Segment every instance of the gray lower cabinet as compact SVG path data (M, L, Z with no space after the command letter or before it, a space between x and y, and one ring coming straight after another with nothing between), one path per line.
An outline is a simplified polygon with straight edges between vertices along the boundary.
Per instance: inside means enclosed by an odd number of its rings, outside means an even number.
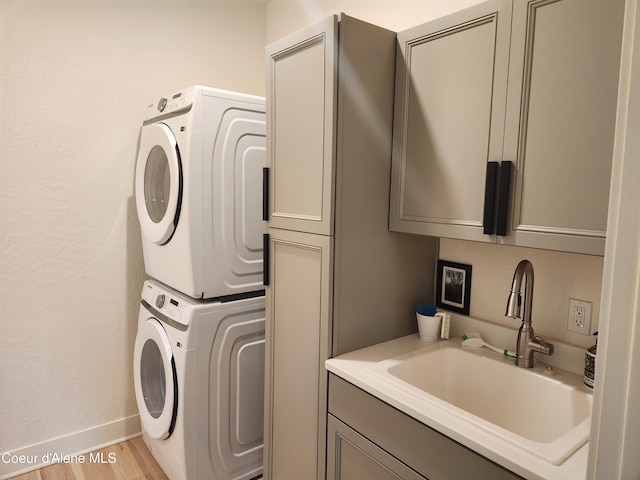
M401 479L410 480L420 480L425 478L337 419L329 414L328 421L327 458L329 467L327 471L327 480L397 480Z
M332 280L333 237L276 229L270 229L270 284L266 310L269 320L265 325L265 431L264 438L265 478L276 480L324 478L325 455L324 457L327 385L324 360L329 357L330 319Z
M469 480L486 480L519 479L520 477L421 423L338 377L330 373L329 388L329 410L327 456L327 480L353 480L360 479L375 480L392 479Z

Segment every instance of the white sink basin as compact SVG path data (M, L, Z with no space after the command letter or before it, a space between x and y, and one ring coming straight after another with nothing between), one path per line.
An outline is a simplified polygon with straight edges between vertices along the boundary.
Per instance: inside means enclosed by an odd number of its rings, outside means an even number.
M512 359L498 355L486 349L464 349L448 342L438 344L383 361L371 366L369 370L380 378L418 397L422 401L438 406L462 417L482 430L482 434L495 435L554 465L560 464L589 439L592 396L582 384L582 377L560 370L550 370L541 365L531 369L516 368Z

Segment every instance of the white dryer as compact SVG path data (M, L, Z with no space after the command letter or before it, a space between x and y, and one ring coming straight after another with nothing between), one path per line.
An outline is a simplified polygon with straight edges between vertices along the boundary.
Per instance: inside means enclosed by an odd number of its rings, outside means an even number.
M194 298L214 298L262 289L262 264L263 234L267 228L262 218L262 186L266 152L265 129L265 98L194 85L148 107L141 131L135 178L135 193L138 217L140 221L145 268L148 275L177 290Z
M152 280L147 280L143 287L134 355L134 385L145 442L170 480L247 480L262 475L263 431L264 341L264 296L248 298L231 302L197 301Z

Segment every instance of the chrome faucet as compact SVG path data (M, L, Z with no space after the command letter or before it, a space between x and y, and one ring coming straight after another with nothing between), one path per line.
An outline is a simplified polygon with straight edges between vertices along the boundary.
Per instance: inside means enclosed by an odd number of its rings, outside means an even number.
M533 266L529 260L522 260L517 266L514 273L511 291L508 298L505 315L509 317L522 319L522 323L518 331L516 357L515 365L524 368L533 368L534 364L534 360L533 356L535 352L552 355L554 351L554 344L547 343L539 336L535 336L532 325L531 314L533 299L534 275ZM521 289L523 280L525 281L525 287L524 298L525 302L524 309L524 315L521 315L522 299Z

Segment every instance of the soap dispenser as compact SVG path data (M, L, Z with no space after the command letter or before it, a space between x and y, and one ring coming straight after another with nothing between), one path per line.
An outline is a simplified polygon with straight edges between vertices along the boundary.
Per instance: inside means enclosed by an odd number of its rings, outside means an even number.
M595 366L597 351L597 339L598 331L593 334L596 338L596 344L590 347L586 350L585 357L585 363L584 378L583 382L588 388L593 389L595 381Z

